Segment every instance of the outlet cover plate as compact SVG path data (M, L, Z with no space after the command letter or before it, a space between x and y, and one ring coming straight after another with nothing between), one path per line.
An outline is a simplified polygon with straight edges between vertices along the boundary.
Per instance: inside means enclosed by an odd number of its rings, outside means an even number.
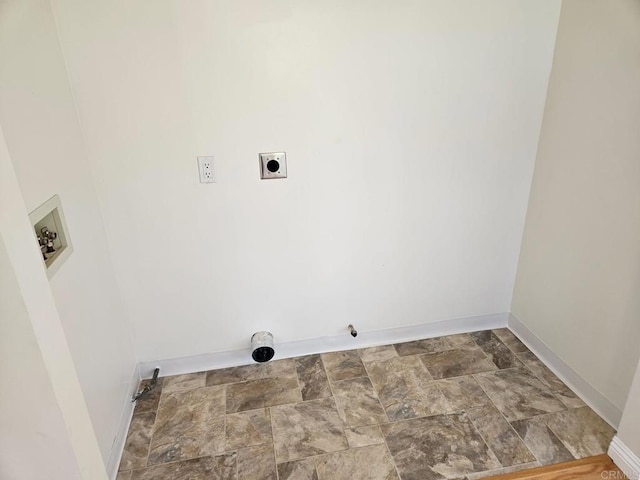
M276 152L274 153L259 153L261 179L270 179L287 178L287 173L286 152Z
M200 183L216 183L216 173L214 161L214 156L198 156L198 167L199 173Z

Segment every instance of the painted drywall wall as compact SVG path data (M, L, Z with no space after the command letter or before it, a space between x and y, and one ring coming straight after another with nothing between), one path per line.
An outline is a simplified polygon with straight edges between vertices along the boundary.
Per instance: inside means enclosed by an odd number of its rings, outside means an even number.
M512 313L570 366L622 411L640 354L637 340L640 336L640 195L638 184L640 177L640 89L640 2L629 0L602 2L595 0L564 0L562 7L553 66L539 146L512 308Z
M3 386L0 393L0 448L2 478L23 480L27 478L61 480L81 478L85 480L106 480L107 476L93 426L44 268L1 128L0 129L0 328L0 355Z
M640 363L639 363L632 383L620 423L617 436L624 444L628 448L635 454L636 458L640 458ZM640 476L640 471L635 474Z
M351 322L362 332L509 310L560 5L560 0L362 1L221 0L96 2L53 0L61 41L88 148L117 275L134 329L140 361L248 348L251 332L270 329L278 342L341 334ZM289 179L260 181L258 152L287 151ZM196 155L214 154L217 184L198 184Z
M0 478L7 480L36 480L51 478L75 480L81 478L64 422L56 400L26 311L3 243L0 237L0 376L5 387L0 390ZM16 388L6 388L12 384Z
M8 0L0 3L0 120L28 211L32 210L55 194L59 194L74 248L74 252L51 280L51 286L103 455L106 463L126 405L136 361L133 351L132 336L117 289L116 279L110 260L103 226L91 175L87 165L82 136L60 48L51 6L47 0Z

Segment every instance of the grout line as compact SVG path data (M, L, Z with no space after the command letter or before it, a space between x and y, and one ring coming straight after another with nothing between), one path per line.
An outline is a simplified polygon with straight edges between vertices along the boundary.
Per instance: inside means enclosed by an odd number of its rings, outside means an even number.
M358 350L358 356L365 370L367 378L372 386L373 390L376 395L377 400L383 411L388 422L391 421L388 414L387 410L380 400L380 396L378 390L372 381L371 376L367 367L367 363L362 358ZM393 357L387 360L391 360L393 358L399 358L397 357ZM382 360L385 361L386 363L386 360Z
M399 470L396 462L390 450L386 437L383 432L380 423L376 424L376 425L381 435L383 440L383 444L389 456L390 461L393 466L395 471L399 480L401 478ZM367 367L367 362L365 362L360 354L360 351L358 351L358 355L363 365L368 378L372 386L378 400L378 401L384 412L388 422L386 423L391 423L387 410L382 403L379 397L379 393L372 380L371 381L371 376ZM388 359L382 360L379 362L386 362L395 358L400 358L396 349L394 345L391 345L396 353L397 357L392 357ZM430 377L432 375L429 373ZM425 366L425 370L427 370Z
M468 417L468 414L465 409L465 412L464 412L472 427L484 442L489 452L491 452L501 466L501 468L505 468L505 466L502 462L498 457L487 441L487 440L480 430L478 426L476 424L472 419Z
M303 401L305 401L303 391L302 385L300 379L300 374L298 370L299 362L298 364L298 359L303 358L301 357L295 357L292 359L294 366L294 368L298 385L298 390L299 388L302 400Z
M366 375L362 378L366 378L371 386L379 405L383 412L388 421L389 417L386 410L379 397L379 393L377 389L374 385L368 370L366 363L362 358L360 354L360 350L358 350L357 353L359 359L362 364Z
M279 475L277 466L278 467L276 451L276 445L274 428L273 423L272 407L266 407L269 417L269 421L271 428L271 434L273 450L274 458L274 463L276 471L276 477L277 479Z
M163 399L165 398L164 381L162 387L161 385L160 397L158 400L158 404L154 410L154 414L155 414L148 445L146 459L145 464L145 468L149 467L149 460L151 447L155 433L156 433L156 428L158 421L158 415L160 407L163 403Z
M344 439L347 446L346 450L350 449L348 439L345 432L345 429L348 428L345 421L340 415L340 411L338 408L336 400L335 393L333 389L332 383L328 376L327 367L321 354L321 361L327 374L327 376L329 387L331 393L331 397L330 397L333 401L336 411L338 415L343 424L343 428L342 435ZM358 354L358 358L360 358L359 356ZM317 467L316 470L317 472Z
M384 441L383 443L367 445L333 451L328 452L320 453L282 462L281 461L278 465L295 462L299 462L313 459L315 460L321 457L329 456L334 454L347 452L353 450L357 450L383 445Z
M399 469L393 456L388 445L386 438L382 432L383 443L389 455L390 460L394 468L399 479L401 478Z
M147 453L145 459L145 468L149 466L149 462L151 447L154 435L155 435L156 426L158 418L158 411L156 410L154 414L154 419L153 424L151 430L151 435L150 435L148 444L147 449Z
M429 385L433 384L433 385L438 391L446 403L449 407L447 410L447 414L452 413L456 411L451 403L443 391L442 387L440 386L438 381L434 381L429 384ZM467 410L465 409L461 409L462 411Z
M219 452L219 453L203 455L179 460L175 460L168 462L159 463L143 467L120 471L117 473L126 472L131 472L143 470L170 465L179 464L179 463L188 462L201 459L212 458L219 456L226 455L236 452L233 450L229 451Z
M275 440L273 434L273 427L271 424L272 440L272 449L273 464L275 472L276 480L280 479L279 478L278 467L276 455L275 444ZM271 412L269 408L268 412L271 423Z
M300 397L303 402L304 400L301 383L300 382L300 375L299 375L297 367L298 367L297 362L295 356L294 358L290 360L292 361L296 379L298 387L298 389L300 392Z
M318 357L322 370L324 373L331 397L333 397L333 391L331 387L331 381L330 381L328 372L326 366L322 357L322 354L318 354ZM329 397L325 397L323 398L327 398Z
M224 410L223 417L223 448L226 449L227 447L227 411L226 413L227 407L227 392L226 385L224 385L223 392L223 406ZM236 469L238 462L236 457Z
M320 363L323 371L324 371L325 377L326 378L328 387L332 397L333 397L333 391L331 387L331 383L326 365L325 366L324 360L322 354L318 354Z

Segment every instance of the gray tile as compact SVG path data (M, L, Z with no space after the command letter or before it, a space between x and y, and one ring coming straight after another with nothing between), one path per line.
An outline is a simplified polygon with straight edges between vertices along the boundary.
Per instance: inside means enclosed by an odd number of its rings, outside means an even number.
M474 349L478 348L472 338L467 334L455 334L446 336L425 339L397 344L394 347L400 356L408 356L412 355L436 353L459 349L465 349L469 348Z
M134 415L140 413L157 411L158 406L162 390L163 379L159 378L157 381L156 386L150 391L146 393L140 398L136 402L134 411ZM142 380L138 388L137 392L142 391L146 386L150 385L151 380Z
M131 470L127 470L129 471L122 471L117 473L116 480L131 480L132 475L133 471Z
M347 351L327 353L321 355L325 366L326 371L330 380L337 381L346 379L366 376L367 374L363 364L356 350Z
M198 372L200 373L195 373L171 376L162 378L163 384L162 391L165 393L170 393L191 390L205 386L206 372Z
M274 378L279 377L297 378L297 373L296 368L295 359L291 358L272 361L265 364L266 366L268 377Z
M508 467L501 468L496 470L492 470L471 474L466 477L466 480L477 480L500 475L505 475L509 473L513 473L525 470L536 468L542 466L537 462L538 461L534 462L516 465Z
M315 464L314 460L312 458L303 460L284 463L278 465L278 476L279 480L318 480Z
M582 407L544 416L543 419L547 426L554 432L576 459L602 454L607 452L608 447L616 431L588 407Z
M579 397L573 391L567 387L563 389L558 389L553 391L554 395L568 408L580 408L586 406L586 403Z
M497 370L497 366L479 349L458 349L437 353L429 354L421 356L422 361L434 379L439 379L460 376L489 371Z
M569 408L579 408L587 405L568 387L530 351L519 356L520 359L529 370L544 384L554 393L559 400Z
M380 361L389 359L399 356L395 349L392 345L386 345L384 346L379 346L361 349L358 351L361 359L365 363L375 361Z
M492 331L485 331L472 333L471 336L477 344L499 369L503 369L523 366L514 353L503 343L499 339Z
M503 328L499 329L494 329L493 332L511 351L517 354L528 352L530 350L507 328Z
M384 438L379 426L375 425L371 425L369 426L364 426L345 429L345 432L348 442L350 448L354 448L384 443Z
M508 421L512 421L531 417L542 414L560 411L565 409L564 405L556 399L552 392L526 369L522 367L483 374L474 376L476 379Z
M531 419L525 419L512 422L513 427L528 447L534 454L541 465L548 465L572 460L575 459L553 432L546 426L541 417L535 417Z
M236 452L223 454L223 455L203 457L190 460L159 465L139 470L134 470L132 475L131 480L227 480L236 480Z
M329 397L332 395L327 376L320 355L310 355L295 359L295 363L301 390L303 400L310 400Z
M272 442L272 432L269 412L267 408L226 415L226 427L225 431L226 441L226 450L232 450L241 447L245 447L259 445Z
M206 385L209 386L226 384L266 378L268 374L267 373L266 364L253 364L249 365L246 365L207 371L206 374Z
M287 462L325 453L346 449L348 445L344 432L344 427L339 415L333 398L326 398L270 408L277 463Z
M472 422L485 441L501 463L503 467L526 463L535 462L536 459L510 425L493 405L487 405L480 407L467 410L467 413Z
M297 379L293 377L277 377L275 378L266 378L262 379L230 384L226 385L226 406L228 414L237 412L302 401L302 397Z
M500 468L500 463L473 426L466 414L451 414L415 419L382 425L381 428L402 480L425 480L447 478L459 478L471 473Z
M399 480L396 470L388 452L384 445L376 445L342 451L322 456L316 458L316 464L319 480Z
M278 480L353 478L381 478L426 479L473 480L556 462L605 452L614 432L507 329L454 335L399 344L324 354L162 378L155 390L138 401L117 480L146 480L164 478L183 480L257 478Z
M240 448L237 453L237 474L238 480L277 480L277 477L273 445L272 443L262 445L244 448Z
M339 414L346 425L351 427L375 424L387 422L388 420L384 410L381 405L370 381L368 377L361 377L334 382L332 387Z
M421 354L433 353L446 351L451 349L450 344L442 337L438 337L434 338L425 339L397 344L393 345L399 356L407 356Z
M152 431L156 415L154 411L134 415L131 422L121 460L118 470L129 470L146 466L150 441L151 441Z
M154 427L149 456L149 465L165 463L200 457L222 452L225 447L225 408L224 387L203 387L192 390L180 391L167 394L164 390L160 403Z
M389 419L393 421L421 416L440 414L449 411L451 407L442 393L435 384L418 356L409 356L407 357L400 357L378 362L371 362L368 367L370 378Z
M435 383L443 394L450 406L450 412L486 405L492 402L490 400L476 381L472 376L463 376L440 380Z
M442 337L446 342L452 350L455 349L476 349L477 345L469 334L465 333L459 334L450 335Z

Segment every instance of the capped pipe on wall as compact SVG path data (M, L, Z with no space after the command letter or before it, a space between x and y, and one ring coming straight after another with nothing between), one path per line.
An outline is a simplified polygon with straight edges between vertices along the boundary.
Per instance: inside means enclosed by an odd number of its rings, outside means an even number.
M357 337L357 331L352 324L349 324L348 327L348 329L352 337Z

